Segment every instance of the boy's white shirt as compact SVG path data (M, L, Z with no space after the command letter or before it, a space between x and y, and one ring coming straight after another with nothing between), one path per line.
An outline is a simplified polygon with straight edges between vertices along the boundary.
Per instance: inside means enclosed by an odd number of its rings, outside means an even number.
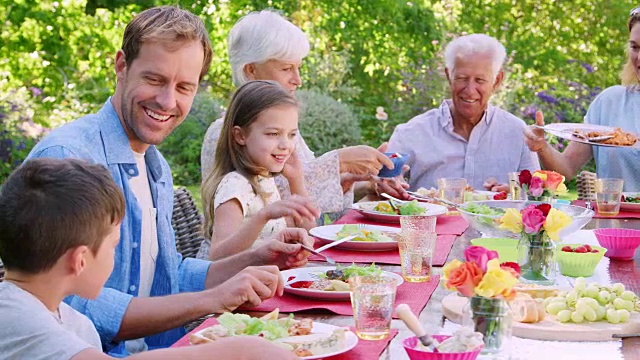
M87 348L95 348L102 352L102 348L99 336L93 324L87 317L73 309L64 302L59 305L59 314L51 311L37 298L10 281L0 282L0 318L2 322L0 329L0 352L2 358L13 359L69 359Z

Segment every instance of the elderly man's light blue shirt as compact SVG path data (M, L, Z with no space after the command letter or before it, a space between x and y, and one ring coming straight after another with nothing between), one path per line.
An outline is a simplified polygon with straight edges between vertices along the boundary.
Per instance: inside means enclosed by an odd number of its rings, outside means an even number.
M485 115L474 127L468 140L454 132L453 121L450 108L451 100L445 100L439 108L430 110L413 118L409 122L397 126L391 137L388 148L390 152L407 153L410 157L408 164L411 168L410 185L412 189L437 187L437 178L467 178L468 184L477 189L483 189L482 185L490 177L496 178L499 183L508 183L508 173L526 169L535 171L540 168L537 155L529 150L525 143L524 132L526 125L523 120L495 106L488 105Z
M122 221L120 241L116 249L114 269L98 298L94 300L87 300L74 295L64 300L92 320L100 335L105 349L115 356L126 355L123 342L115 342L113 339L119 330L126 310L132 298L138 295L140 272L140 249L142 212L129 183L130 179L138 175L137 165L127 137L116 112L109 99L98 113L85 116L54 130L34 147L28 158L79 158L103 165L109 169L117 185L122 189L126 203L125 217ZM152 198L157 211L158 254L151 296L160 296L178 293L203 290L206 276L210 262L187 258L183 259L176 249L174 232L171 223L173 204L173 189L171 173L167 163L155 146L150 146L145 155ZM184 328L178 328L145 338L148 348L167 347L184 335Z
M617 127L629 132L640 134L640 90L636 87L613 86L600 93L592 103L585 117L585 123ZM630 148L591 146L596 164L597 177L602 178L622 178L624 182L624 191L635 192L640 191L640 149Z

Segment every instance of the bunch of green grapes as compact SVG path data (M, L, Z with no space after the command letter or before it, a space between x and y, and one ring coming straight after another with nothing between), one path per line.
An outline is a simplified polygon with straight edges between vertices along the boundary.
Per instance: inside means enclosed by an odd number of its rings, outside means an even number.
M624 322L628 320L632 312L636 311L640 311L640 301L638 296L631 291L625 290L624 284L618 283L608 286L603 286L596 283L587 284L585 278L577 278L575 282L574 288L570 291L560 293L555 297L546 298L543 303L545 310L549 313L556 316L557 320L564 323L568 322L581 323L585 321L591 322L605 320L613 324Z

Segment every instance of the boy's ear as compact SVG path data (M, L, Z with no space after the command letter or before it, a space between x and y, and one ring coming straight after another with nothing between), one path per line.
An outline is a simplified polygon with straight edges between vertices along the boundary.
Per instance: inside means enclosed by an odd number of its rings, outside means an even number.
M246 136L242 128L238 126L234 126L232 130L234 140L240 145L244 146L245 144L246 146Z
M81 274L84 270L87 264L87 258L91 253L90 249L87 246L83 245L69 250L68 254L69 260L69 265L73 274L77 276Z

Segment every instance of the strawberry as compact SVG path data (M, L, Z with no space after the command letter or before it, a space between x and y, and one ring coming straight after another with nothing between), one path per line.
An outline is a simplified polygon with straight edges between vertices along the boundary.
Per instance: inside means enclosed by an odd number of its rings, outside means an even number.
M505 191L501 191L493 196L493 199L496 200L506 200L507 198L507 193Z
M597 253L600 252L596 249L593 249L592 248L591 253Z
M573 252L573 250L571 246L563 246L561 250L565 252Z
M585 253L590 252L584 247L586 246L581 246L577 247L574 251L576 253Z
M591 253L592 249L591 246L587 244L583 245L589 253L590 251Z

